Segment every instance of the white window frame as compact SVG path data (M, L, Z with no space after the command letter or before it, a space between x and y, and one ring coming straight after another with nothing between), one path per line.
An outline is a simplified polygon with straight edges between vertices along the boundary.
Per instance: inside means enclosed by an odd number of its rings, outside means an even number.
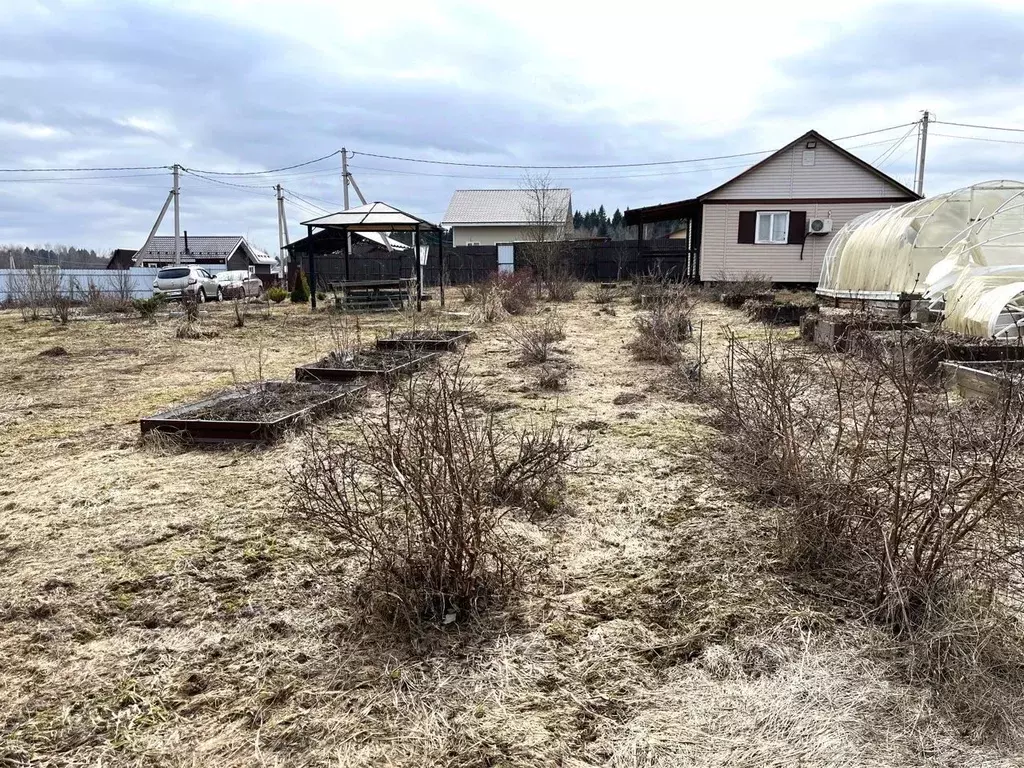
M788 244L789 237L790 213L788 210L782 211L776 210L756 211L755 230L755 244L779 245ZM770 217L769 222L769 239L762 239L760 236L762 230L761 225L762 216ZM781 239L778 239L778 233L776 231L776 217L780 215L784 215L785 226L781 234Z

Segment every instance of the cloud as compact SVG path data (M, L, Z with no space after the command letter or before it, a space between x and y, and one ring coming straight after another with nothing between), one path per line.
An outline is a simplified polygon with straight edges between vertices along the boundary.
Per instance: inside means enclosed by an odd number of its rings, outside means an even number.
M780 146L813 126L831 137L908 121L929 104L953 115L952 106L967 102L985 107L974 114L959 105L955 114L1005 123L997 105L1021 102L1019 38L1023 15L992 6L933 6L912 15L906 5L844 5L809 8L789 1L742 15L718 5L669 12L640 0L629 18L643 20L646 33L632 37L625 21L542 2L513 7L445 2L440 8L396 2L382 15L374 5L217 3L27 4L0 28L0 167L162 166L241 172L289 165L347 146L351 151L408 157L512 165L546 163L565 166L719 156ZM0 173L0 241L69 242L97 247L140 245L171 185L170 174L9 184ZM277 182L328 209L340 205L339 158L270 177L221 177L213 182L185 174L182 181L182 223L193 233L250 233L265 245L277 242L273 184ZM574 188L574 203L610 209L680 199L712 187L743 169L743 159L651 168L552 171L553 179ZM416 164L357 154L351 166L366 195L439 220L454 188L517 186L520 171ZM936 136L934 182L956 184L1017 155L1013 145L970 145ZM892 156L888 170L905 176L913 168L913 135ZM880 139L887 143L855 150L871 161L900 138L900 132L844 143L850 147ZM309 203L289 203L291 233L317 212Z

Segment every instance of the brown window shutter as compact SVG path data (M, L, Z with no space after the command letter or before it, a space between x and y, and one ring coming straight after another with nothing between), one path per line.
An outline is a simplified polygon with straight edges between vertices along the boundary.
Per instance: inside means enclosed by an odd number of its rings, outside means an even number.
M789 211L788 244L803 244L806 238L807 224L807 211Z
M737 242L741 244L753 244L755 240L756 221L757 217L756 211L740 211L739 215L738 238Z

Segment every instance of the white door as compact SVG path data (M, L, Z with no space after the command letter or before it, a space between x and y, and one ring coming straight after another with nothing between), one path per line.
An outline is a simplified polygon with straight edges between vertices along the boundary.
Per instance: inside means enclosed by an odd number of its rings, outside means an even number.
M498 269L499 273L510 273L514 271L514 245L510 243L497 243L497 253Z

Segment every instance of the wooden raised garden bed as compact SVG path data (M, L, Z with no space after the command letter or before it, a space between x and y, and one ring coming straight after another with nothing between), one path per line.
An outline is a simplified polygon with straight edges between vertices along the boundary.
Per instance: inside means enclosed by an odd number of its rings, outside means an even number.
M809 305L786 302L776 302L751 299L745 302L742 306L743 310L753 321L776 325L799 325L803 316L817 308Z
M198 402L178 407L140 420L141 434L156 431L170 433L195 443L251 443L270 442L279 438L290 429L300 427L314 419L342 409L365 388L365 384L335 385L301 384L294 382L271 381L246 386L223 392Z
M410 349L427 350L441 352L454 351L470 341L473 335L471 331L465 330L424 330L405 332L378 339L376 345L378 349L387 350L405 350Z
M859 333L873 331L902 331L915 329L920 327L920 323L897 320L850 315L837 317L820 315L816 321L814 331L814 342L821 346L839 351L848 351L852 338Z
M1016 360L956 362L945 362L941 364L949 388L957 392L966 399L997 402L1009 392L1011 387L1015 383L1019 386L1020 380L1024 373L1024 361Z
M304 382L316 381L323 382L347 381L372 376L392 377L413 373L434 360L438 355L410 349L395 350L368 349L350 353L332 352L315 363L311 363L295 368L295 381Z

